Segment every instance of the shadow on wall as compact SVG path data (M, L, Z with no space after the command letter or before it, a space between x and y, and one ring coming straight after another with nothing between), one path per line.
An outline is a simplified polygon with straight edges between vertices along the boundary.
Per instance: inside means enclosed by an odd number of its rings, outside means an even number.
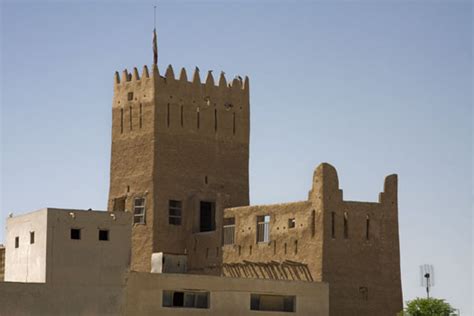
M222 265L223 271L223 275L228 277L245 278L257 278L281 280L289 280L314 281L307 264L288 260L281 262L274 261L266 262L253 262L244 260L242 263L226 263Z

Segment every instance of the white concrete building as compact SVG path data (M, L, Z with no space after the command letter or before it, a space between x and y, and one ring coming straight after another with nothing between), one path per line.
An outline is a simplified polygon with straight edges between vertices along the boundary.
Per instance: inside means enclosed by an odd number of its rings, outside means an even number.
M5 282L34 282L56 284L112 285L121 283L121 276L128 270L130 259L131 227L131 215L125 212L115 213L110 212L46 208L27 214L8 218L6 228L5 278Z

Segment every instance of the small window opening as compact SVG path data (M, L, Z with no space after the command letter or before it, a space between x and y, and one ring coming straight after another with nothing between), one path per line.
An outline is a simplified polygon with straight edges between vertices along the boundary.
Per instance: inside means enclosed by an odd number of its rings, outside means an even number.
M35 232L33 231L34 232L30 232L30 244L34 244L35 242Z
M214 112L214 127L215 131L217 131L218 123L217 113L217 109L215 109Z
M223 221L223 245L227 245L234 244L235 232L235 220L234 216L229 218L224 218Z
M295 228L296 224L295 218L291 218L289 219L288 220L288 229L290 229Z
M249 248L249 255L252 255L252 245L250 245Z
M287 243L284 243L284 253L286 256L287 252Z
M125 197L121 197L119 198L115 198L114 200L113 211L116 212L121 212L125 211L125 202L126 198Z
M124 112L123 108L120 109L121 113L121 117L120 128L121 133L123 133L123 129L124 117Z
M185 126L184 125L184 116L183 111L183 107L181 104L180 111L180 115L181 127Z
M197 110L197 114L196 112L197 116L197 129L201 128L200 127L200 116L199 107Z
M99 236L98 236L100 241L108 241L109 239L109 231L107 230L99 230Z
M181 225L182 219L182 203L181 201L173 200L169 200L169 224L172 225Z
M80 240L81 238L81 229L74 229L74 228L70 230L70 238L73 240Z
M277 242L275 241L273 241L273 251L274 255L276 255L277 249Z
M128 92L128 93L127 97L128 101L132 101L133 99L133 92Z
M215 203L211 202L201 201L200 204L200 232L214 231L215 229Z
M257 243L260 242L269 242L270 240L269 236L270 230L270 217L269 215L266 215L262 216L257 216Z
M208 176L205 176L204 180L205 184L208 184Z
M19 237L17 237L19 236L15 237L15 248L19 248Z
M143 125L143 106L140 102L139 113L139 128L141 129Z
M241 253L241 247L239 244L238 249L238 254L240 257Z
M234 111L233 116L233 135L237 134L236 133L236 116Z
M191 291L176 291L164 290L162 298L162 306L164 307L183 308L181 307L190 308L198 308L205 309L209 308L209 292Z
M366 217L366 240L369 240L370 238L370 218L368 214Z
M331 212L331 237L334 238L335 238L335 212Z
M133 115L132 106L130 106L129 109L129 127L131 132L133 129L133 117L132 119Z
M348 221L348 215L346 211L344 214L344 238L347 239L349 238Z
M298 252L298 240L295 240L294 243L294 248L295 246L294 252L295 256Z
M134 213L133 211L134 216L133 223L140 224L145 224L145 211L146 213L145 206L145 198L135 198L134 201Z
M311 217L311 229L312 237L316 236L315 235L316 229L316 217L315 210L312 210Z
M295 296L266 295L262 294L251 294L250 299L250 309L260 311L268 311L291 312L295 312Z

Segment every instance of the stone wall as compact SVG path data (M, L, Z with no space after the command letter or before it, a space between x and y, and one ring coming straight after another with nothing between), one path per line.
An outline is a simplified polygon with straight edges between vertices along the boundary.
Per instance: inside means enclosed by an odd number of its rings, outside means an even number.
M201 83L199 69L195 71L192 81L188 81L185 70L181 71L179 79L175 77L172 67L168 67L164 76L159 76L158 67L154 66L151 75L145 66L141 78L136 70L130 76L126 71L120 78L117 73L114 89L111 174L109 210L114 210L115 200L126 199L125 208L133 211L133 201L135 197L146 197L146 221L144 225L134 224L132 238L132 270L149 272L151 252L188 253L188 269L196 273L220 273L214 269L208 270L207 266L218 267L222 264L220 255L222 215L224 208L249 204L248 175L249 139L249 80L235 79L229 85L222 73L218 85L214 83L213 74L209 72L205 83ZM215 203L215 231L199 232L199 206L200 200ZM169 200L176 200L182 203L182 217L180 226L169 224Z
M282 204L242 207L225 209L224 218L235 218L235 239L234 244L223 246L223 275L236 277L320 281L330 283L330 315L340 316L349 315L394 315L402 309L397 203L397 175L388 176L385 180L384 191L380 194L378 202L366 202L344 201L342 191L339 187L337 173L333 166L323 163L315 170L312 188L306 201ZM269 241L257 242L257 218L264 215L269 216Z

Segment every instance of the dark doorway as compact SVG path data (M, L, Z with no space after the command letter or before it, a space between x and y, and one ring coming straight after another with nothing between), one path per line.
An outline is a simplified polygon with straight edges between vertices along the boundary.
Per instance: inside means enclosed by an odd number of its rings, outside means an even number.
M214 231L215 229L215 205L213 202L209 202L201 201L200 204L200 232Z

